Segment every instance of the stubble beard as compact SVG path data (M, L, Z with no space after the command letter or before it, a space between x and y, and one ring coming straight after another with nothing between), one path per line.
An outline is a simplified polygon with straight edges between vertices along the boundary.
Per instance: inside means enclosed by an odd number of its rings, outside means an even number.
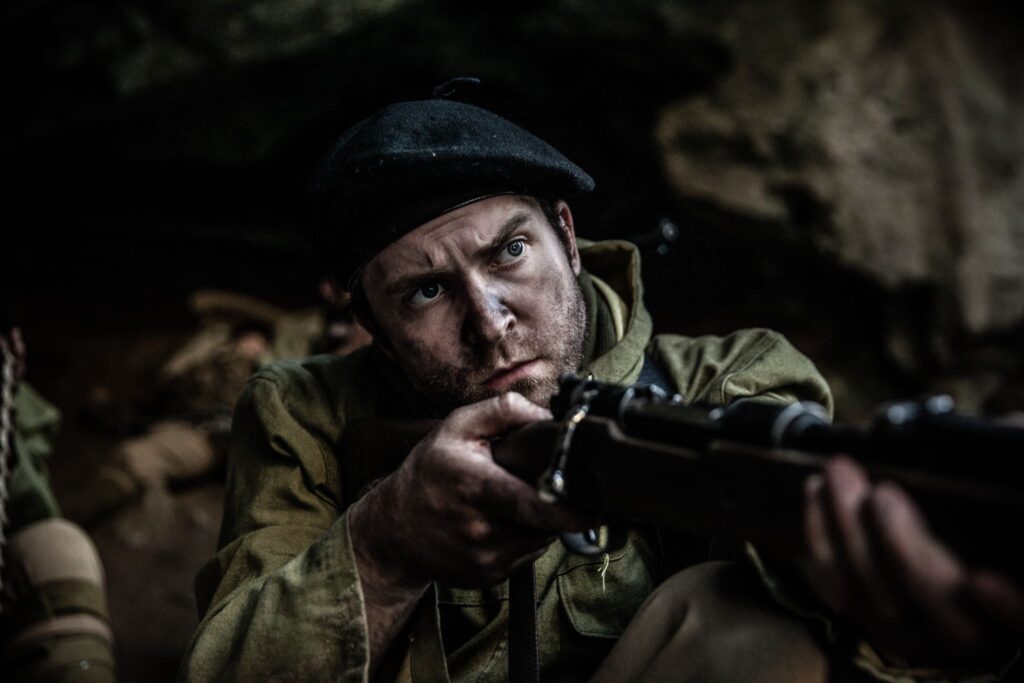
M558 378L564 373L577 371L581 363L586 331L586 309L580 285L574 278L571 289L563 299L565 315L557 318L558 322L547 329L535 330L528 337L515 328L497 344L471 348L459 366L431 367L429 363L418 362L419 352L399 363L413 387L434 406L446 413L457 407L484 400L508 391L518 392L539 405L548 406L551 396L558 390ZM520 379L501 391L485 387L484 383L497 368L512 362L520 362L534 359L547 361L548 370L544 375Z

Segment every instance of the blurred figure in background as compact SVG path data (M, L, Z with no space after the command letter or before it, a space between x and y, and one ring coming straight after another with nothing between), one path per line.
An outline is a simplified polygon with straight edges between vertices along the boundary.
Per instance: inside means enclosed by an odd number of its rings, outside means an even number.
M103 568L94 545L83 530L63 518L49 485L45 461L51 455L61 416L58 410L24 382L26 349L19 329L13 325L13 317L0 310L0 503L0 557L2 569L0 599L0 668L4 673L4 681L115 681L113 639L108 617Z
M190 296L189 307L198 319L198 331L160 367L155 390L147 401L147 419L140 433L119 441L109 461L97 469L95 477L66 501L70 516L86 525L125 506L151 490L199 478L221 467L224 461L234 405L250 375L268 362L323 353L346 354L370 342L370 336L353 318L349 310L347 295L343 295L326 279L318 288L322 305L292 312L244 294L213 290L199 290ZM101 398L92 409L101 424L109 417L108 389L100 387L94 392Z

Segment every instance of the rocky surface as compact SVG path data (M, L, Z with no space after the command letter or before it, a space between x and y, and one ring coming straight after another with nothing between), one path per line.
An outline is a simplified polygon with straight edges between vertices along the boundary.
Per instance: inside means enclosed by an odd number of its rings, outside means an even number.
M776 239L807 246L824 259L863 275L889 295L883 305L888 356L909 373L948 372L948 387L975 405L989 391L993 377L1020 362L1019 347L979 352L980 340L1019 329L1024 318L1024 54L995 17L967 14L963 5L860 3L833 1L810 6L800 2L738 3L716 28L734 51L736 68L709 92L677 102L664 110L656 131L672 186L685 199L708 204L725 216L743 219ZM976 384L957 376L964 364L975 364Z

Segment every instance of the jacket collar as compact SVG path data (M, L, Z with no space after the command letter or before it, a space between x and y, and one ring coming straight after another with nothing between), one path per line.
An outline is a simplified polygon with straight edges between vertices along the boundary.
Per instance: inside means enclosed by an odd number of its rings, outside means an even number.
M588 300L588 338L584 349L591 348L590 354L585 353L581 375L591 374L601 381L622 384L636 382L643 365L644 351L651 337L652 323L650 316L642 301L643 290L640 274L640 260L638 248L631 243L623 241L590 242L585 240L577 240L584 270L580 279L585 298L595 297L599 308L608 307L607 315L600 311L593 314ZM603 336L606 340L608 327L613 326L616 313L624 322L623 335L610 344L601 344ZM587 279L595 281L588 286ZM588 288L594 293L588 296Z

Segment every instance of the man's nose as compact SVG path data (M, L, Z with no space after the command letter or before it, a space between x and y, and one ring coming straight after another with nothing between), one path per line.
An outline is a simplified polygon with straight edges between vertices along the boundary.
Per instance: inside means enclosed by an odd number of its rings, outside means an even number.
M467 292L468 308L465 323L465 334L469 343L493 345L499 342L515 325L515 318L504 299L503 293L486 281L476 281L467 284Z

